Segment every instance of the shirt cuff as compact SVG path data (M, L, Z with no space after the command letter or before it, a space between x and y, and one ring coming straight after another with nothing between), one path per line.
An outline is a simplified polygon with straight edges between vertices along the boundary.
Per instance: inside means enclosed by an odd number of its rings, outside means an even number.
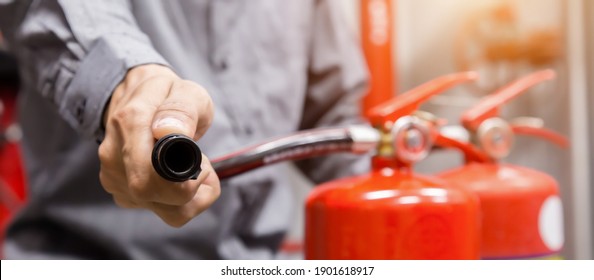
M153 48L149 42L133 39L129 37L115 35L97 39L80 64L65 94L65 101L60 108L61 115L86 138L93 138L99 143L103 140L105 132L102 123L102 117L104 109L114 90L124 78L128 70L136 66L147 64L158 64L169 66L165 59L158 53Z

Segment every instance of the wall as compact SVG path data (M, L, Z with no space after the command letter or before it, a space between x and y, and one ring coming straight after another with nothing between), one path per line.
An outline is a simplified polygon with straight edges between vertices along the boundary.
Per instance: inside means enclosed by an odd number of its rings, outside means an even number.
M586 61L585 63L587 74L586 78L588 82L586 92L588 99L587 108L594 108L594 1L583 1L584 6L583 10L583 19L585 19L584 33L586 42L585 51L586 49ZM594 110L589 109L588 127L589 131L589 147L590 151L594 151L594 140L594 121ZM591 190L591 186L588 186L590 194L588 202L591 208L587 211L590 216L590 233L593 229L592 228L594 224L594 210L592 204L594 201L594 191ZM590 182L592 182L592 174L594 174L594 157L590 152L590 164L589 168ZM594 241L590 240L590 253L589 257L590 259L594 258Z

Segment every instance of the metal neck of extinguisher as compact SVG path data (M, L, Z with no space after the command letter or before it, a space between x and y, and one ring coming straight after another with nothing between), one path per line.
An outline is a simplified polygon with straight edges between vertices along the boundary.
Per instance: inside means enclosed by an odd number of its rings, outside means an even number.
M390 168L409 173L412 165L426 157L431 149L436 136L435 131L436 122L431 115L418 111L421 104L433 96L443 92L459 84L476 80L479 76L473 72L462 72L439 77L417 87L373 108L369 112L369 118L372 125L380 132L381 138L376 154L373 160L373 168L376 170L384 168Z
M444 147L457 148L464 152L468 162L495 162L508 156L513 146L515 135L527 135L539 137L563 147L569 146L567 138L551 130L545 128L541 119L529 117L523 117L515 119L509 122L499 117L499 111L502 105L519 96L535 85L554 78L556 74L551 70L542 70L528 75L510 83L483 99L477 104L463 113L461 120L462 126L469 132L470 136L468 140L445 140L441 138L437 141L437 145Z

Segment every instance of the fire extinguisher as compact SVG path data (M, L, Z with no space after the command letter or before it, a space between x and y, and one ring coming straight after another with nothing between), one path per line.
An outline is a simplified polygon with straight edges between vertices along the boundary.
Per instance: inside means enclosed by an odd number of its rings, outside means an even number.
M10 219L17 210L22 206L26 199L26 183L24 167L19 144L22 134L19 126L15 123L14 116L16 97L16 88L11 85L4 85L0 76L0 248L1 250L4 235L4 231Z
M448 188L442 179L417 174L412 171L412 165L426 156L431 149L434 136L427 121L414 114L420 104L432 96L457 84L474 80L477 76L473 73L460 73L442 77L431 81L378 106L371 110L370 122L380 132L381 138L376 154L372 159L372 171L368 174L329 182L315 188L306 201L305 259L475 259L479 257L479 206L476 196L462 189Z
M566 138L552 131L542 128L542 122L523 118L523 121L508 122L498 117L499 107L539 83L554 78L555 74L552 70L543 70L520 78L481 100L478 104L462 114L461 123L468 132L475 145L461 141L437 139L436 144L440 146L461 148L465 153L467 162L464 166L441 173L439 176L458 188L471 191L477 194L480 200L482 221L481 244L481 258L489 259L554 258L563 247L563 232L562 205L556 180L547 174L528 168L500 162L510 152L515 134L522 134L540 137L564 147L569 146Z

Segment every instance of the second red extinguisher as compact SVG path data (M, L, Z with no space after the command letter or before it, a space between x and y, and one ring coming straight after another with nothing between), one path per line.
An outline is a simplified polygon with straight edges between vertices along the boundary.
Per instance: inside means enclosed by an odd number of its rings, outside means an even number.
M556 180L547 174L536 170L500 162L511 150L514 134L524 134L536 136L549 140L563 147L569 145L564 137L542 127L539 121L518 121L509 123L498 117L499 107L536 84L554 78L554 71L544 70L526 76L511 83L485 98L475 106L464 113L461 120L462 124L471 134L471 140L474 144L448 139L438 138L437 146L455 147L465 151L467 165L442 173L439 176L460 189L471 191L479 196L481 207L482 228L481 232L481 257L485 259L506 259L547 258L556 257L563 245L563 230L562 205Z

